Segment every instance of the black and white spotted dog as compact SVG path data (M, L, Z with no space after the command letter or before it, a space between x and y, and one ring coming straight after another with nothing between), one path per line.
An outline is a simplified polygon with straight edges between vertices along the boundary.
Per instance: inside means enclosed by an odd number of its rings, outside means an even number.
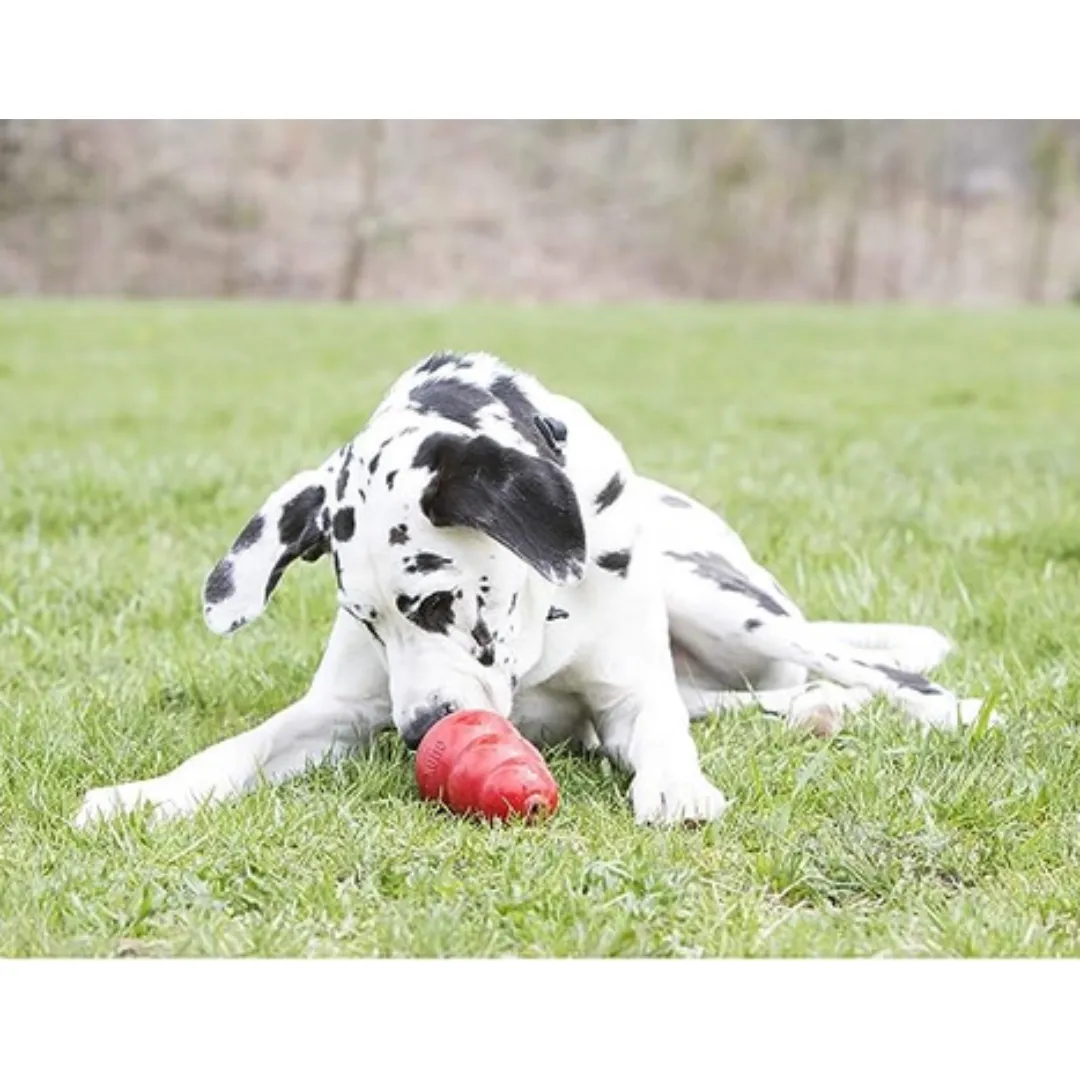
M794 725L829 733L874 694L884 694L924 726L951 727L980 715L979 701L962 700L923 677L951 648L944 637L928 627L809 622L721 518L689 497L635 474L619 442L581 406L485 354L441 353L422 361L398 380L361 433L318 468L298 473L269 497L208 576L204 589L205 618L213 631L229 635L260 614L289 564L329 556L340 608L321 664L306 695L254 729L211 746L164 776L88 792L77 819L79 824L147 802L157 817L181 815L253 787L262 778L274 783L354 750L392 724L411 748L437 719L458 708L487 708L506 715L538 745L567 742L600 749L633 774L631 797L636 820L645 823L716 819L726 800L701 771L689 720L754 704Z

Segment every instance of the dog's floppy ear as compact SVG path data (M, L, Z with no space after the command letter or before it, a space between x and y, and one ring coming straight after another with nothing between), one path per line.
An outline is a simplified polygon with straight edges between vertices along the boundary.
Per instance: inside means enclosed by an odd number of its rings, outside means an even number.
M564 472L556 464L504 446L484 434L471 438L436 433L423 442L415 464L432 469L433 476L421 499L421 509L434 525L475 528L500 543L551 582L561 584L580 580L585 569L586 539L580 507L573 488Z
M327 471L310 470L296 474L269 497L236 538L229 551L210 572L203 586L204 617L210 629L219 634L231 634L262 613L284 570L298 558L314 561L329 551L328 515L325 511L328 484L334 479Z

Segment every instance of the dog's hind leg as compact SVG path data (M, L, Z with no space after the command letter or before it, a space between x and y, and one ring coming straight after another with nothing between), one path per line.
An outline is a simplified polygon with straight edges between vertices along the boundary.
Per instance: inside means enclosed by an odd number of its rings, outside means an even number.
M783 617L762 618L751 632L762 652L774 658L804 665L809 670L844 687L864 689L884 696L925 727L952 728L973 722L981 716L984 704L978 699L958 699L949 691L917 673L903 670L881 661L879 651L855 649L822 632L816 624ZM991 715L990 722L1001 719Z
M832 638L839 643L874 654L875 661L913 673L924 674L939 666L953 650L953 643L941 633L929 627L916 625L814 621L814 629Z
M218 802L252 789L261 781L277 784L320 762L336 760L366 744L375 732L391 725L386 676L366 632L346 612L339 612L322 660L307 694L257 727L213 745L183 762L171 772L145 780L89 791L74 822L79 827L145 805L152 807L155 820L192 814L203 804Z
M981 713L982 703L974 699L959 701L949 691L928 681L922 673L938 665L951 648L944 637L927 627L807 621L769 573L754 562L744 544L722 519L692 499L652 482L645 482L653 502L646 526L661 552L664 595L667 606L673 656L683 698L694 714L758 704L770 712L797 720L809 717L813 726L821 705L841 716L873 694L883 694L927 727L951 727L974 720ZM811 673L839 686L805 686ZM762 691L783 691L771 697L762 697Z
M797 605L786 595L772 576L755 562L739 537L717 514L688 497L653 481L641 480L648 509L644 527L661 555L659 566L670 631L672 652L679 679L705 690L781 689L805 684L806 666L769 656L759 648L750 631L769 615L803 619Z

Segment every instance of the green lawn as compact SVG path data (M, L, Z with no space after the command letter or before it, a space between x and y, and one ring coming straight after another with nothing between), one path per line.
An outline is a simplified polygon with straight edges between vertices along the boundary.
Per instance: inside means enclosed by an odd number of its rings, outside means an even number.
M1080 314L1064 311L986 314L750 308L405 311L292 307L0 303L0 955L381 955L913 956L1080 954ZM555 756L564 805L555 819L540 828L477 826L418 802L408 755L388 736L363 757L172 825L150 828L137 818L81 834L69 824L85 789L160 773L215 740L249 727L303 692L320 655L335 604L329 565L302 566L287 577L264 618L228 642L205 629L198 604L202 578L268 490L349 438L401 368L438 347L487 348L584 401L621 436L640 469L684 487L721 510L813 617L929 622L959 643L940 679L965 695L999 694L1005 729L924 736L878 706L831 742L793 734L755 712L694 727L706 771L734 803L724 820L700 831L644 831L632 825L625 779L598 763Z

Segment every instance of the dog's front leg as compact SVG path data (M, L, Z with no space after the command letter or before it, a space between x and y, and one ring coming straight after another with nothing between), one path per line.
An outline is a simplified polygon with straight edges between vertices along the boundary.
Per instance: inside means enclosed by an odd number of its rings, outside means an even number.
M193 756L167 774L141 781L95 789L87 794L74 822L79 826L145 805L152 806L154 820L191 814L201 805L218 802L252 789L261 781L277 784L317 763L338 759L366 744L374 732L391 724L386 677L365 631L343 612L339 613L324 656L307 694L254 729L221 741Z
M609 618L576 668L578 687L590 707L603 751L617 764L632 772L631 798L636 820L640 825L713 820L721 816L727 805L725 798L704 775L690 728L689 712L679 692L669 646L667 619L660 590L646 584L648 577L642 573L638 589L632 581L618 582L612 604L598 607ZM623 599L629 604L625 611L618 612Z
M608 706L597 711L597 726L602 747L614 759L632 771L631 798L636 821L640 824L657 824L716 820L724 811L728 802L702 772L696 747L690 733L688 712L678 694L658 693L639 688L615 699Z

